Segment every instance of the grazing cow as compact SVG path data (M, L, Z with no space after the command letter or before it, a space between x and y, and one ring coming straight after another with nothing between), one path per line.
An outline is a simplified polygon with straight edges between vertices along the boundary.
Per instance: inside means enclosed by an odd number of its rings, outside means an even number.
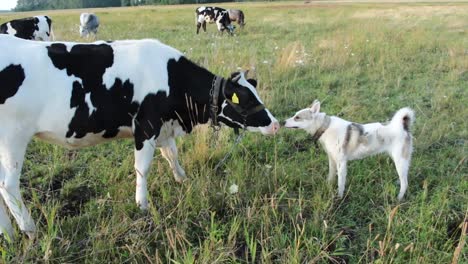
M204 6L197 8L195 12L196 16L197 34L199 33L200 27L203 27L204 32L206 32L206 23L216 23L219 32L224 32L222 31L227 30L232 35L235 28L231 23L228 11L222 8L216 7L207 7Z
M37 16L13 20L0 25L0 34L6 34L13 35L19 38L30 40L49 41L52 33L52 20L47 16Z
M228 9L229 19L230 17L231 22L233 22L237 21L237 22L241 28L243 28L245 24L245 19L243 11L236 9Z
M6 212L5 203L16 220L21 230L32 236L35 231L35 225L20 195L20 174L27 145L34 136L45 141L61 145L73 149L90 146L116 138L133 138L135 143L136 201L140 209L147 209L147 176L156 146L160 149L163 156L169 163L176 181L181 182L187 177L178 160L175 137L191 132L194 126L212 121L216 126L219 122L231 127L261 132L266 135L276 134L280 124L265 107L256 90L256 81L245 77L245 73L235 73L229 78L222 78L190 61L180 52L155 40L131 40L111 42L77 43L63 42L31 42L8 36L0 36L0 121L2 125L0 131L0 192L4 202L0 199L0 231L12 236L12 227Z
M98 18L95 14L91 13L82 13L80 16L80 36L83 37L87 37L92 33L94 34L95 38L97 37L97 33L98 29L100 23Z

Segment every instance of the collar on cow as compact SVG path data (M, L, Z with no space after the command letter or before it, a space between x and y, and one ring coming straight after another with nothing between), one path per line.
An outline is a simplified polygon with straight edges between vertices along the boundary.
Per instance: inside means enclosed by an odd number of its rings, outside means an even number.
M225 89L227 82L227 80L216 75L213 79L212 86L210 91L211 99L210 110L210 114L212 121L211 120L213 128L217 127L219 128L220 126L218 122L219 99L220 93L232 108L243 117L243 125L245 129L246 125L246 121L248 116L256 113L260 111L265 109L265 107L262 103L256 106L249 109L244 109L225 96Z
M331 122L331 118L329 116L325 116L324 119L324 120L321 126L315 133L312 138L313 141L316 142L318 141L323 134L329 127Z
M217 76L216 75L213 79L212 86L210 90L211 101L210 104L210 114L212 127L218 130L220 126L218 122L219 99L220 91L222 90L224 95L224 88L227 82L224 78Z

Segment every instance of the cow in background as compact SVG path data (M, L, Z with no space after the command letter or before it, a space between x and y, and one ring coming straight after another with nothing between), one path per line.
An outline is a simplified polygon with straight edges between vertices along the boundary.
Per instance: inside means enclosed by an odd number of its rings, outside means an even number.
M206 32L206 23L216 23L219 32L224 32L222 31L227 30L232 35L235 28L231 23L228 11L222 8L216 7L207 7L203 6L196 9L196 16L197 34L199 33L200 27L203 27L204 32Z
M245 18L244 14L242 10L234 9L228 9L229 19L230 17L231 22L233 22L237 21L237 22L241 28L243 28L245 24Z
M92 33L93 33L95 38L97 38L97 34L98 28L100 24L99 19L95 14L91 13L82 13L80 16L80 36L83 37L87 37Z
M52 30L52 20L47 16L35 16L26 18L12 20L0 25L0 34L6 34L13 35L19 38L30 40L47 41L51 40L51 34L54 41Z

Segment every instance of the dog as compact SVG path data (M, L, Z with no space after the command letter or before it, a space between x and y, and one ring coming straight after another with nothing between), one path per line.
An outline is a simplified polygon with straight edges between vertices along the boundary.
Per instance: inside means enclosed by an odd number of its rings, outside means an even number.
M313 135L313 139L320 142L324 148L328 156L329 162L329 167L328 182L333 181L337 172L338 174L338 194L341 199L344 193L347 173L347 161L352 160L361 159L371 155L382 153L388 153L394 162L400 181L400 190L398 196L399 201L403 198L408 186L408 173L413 149L412 144L412 136L410 132L410 127L415 119L415 114L410 108L406 107L399 110L395 113L391 121L387 124L377 123L359 124L348 121L335 116L329 116L320 111L320 102L315 100L310 107L299 111L292 117L286 120L285 127L290 128L302 129Z

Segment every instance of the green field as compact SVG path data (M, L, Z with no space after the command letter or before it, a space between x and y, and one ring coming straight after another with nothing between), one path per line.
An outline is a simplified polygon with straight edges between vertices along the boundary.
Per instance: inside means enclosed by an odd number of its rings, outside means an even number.
M382 3L285 2L281 3L232 3L219 6L240 8L245 11L247 26L233 37L217 35L215 25L208 25L208 34L195 35L194 5L132 8L96 9L102 24L98 37L105 40L155 38L184 52L187 57L217 74L227 76L239 68L252 70L259 82L259 92L266 105L278 119L283 120L316 99L322 100L322 111L357 122L387 121L401 107L410 106L417 114L413 132L415 149L409 175L409 189L401 204L396 198L399 189L397 173L390 158L383 155L349 163L345 199L337 199L337 186L327 184L328 160L322 149L316 149L310 137L303 132L283 129L274 138L248 133L221 169L214 171L216 165L232 147L235 137L230 129L224 128L216 139L208 126L199 127L194 133L178 140L180 160L190 179L182 184L176 183L168 165L159 152L155 156L149 179L150 211L141 213L134 202L135 181L132 140L117 141L78 151L71 151L35 140L29 146L21 180L23 196L38 227L37 239L31 240L16 229L16 240L10 243L0 237L0 263L194 263L404 263L468 263L468 252L462 227L467 225L468 203L467 130L468 106L468 3L431 2L421 3ZM78 26L80 10L42 12L53 17L56 40L79 41ZM36 13L0 14L0 22L19 17L29 16ZM240 186L237 194L228 193L232 183Z

